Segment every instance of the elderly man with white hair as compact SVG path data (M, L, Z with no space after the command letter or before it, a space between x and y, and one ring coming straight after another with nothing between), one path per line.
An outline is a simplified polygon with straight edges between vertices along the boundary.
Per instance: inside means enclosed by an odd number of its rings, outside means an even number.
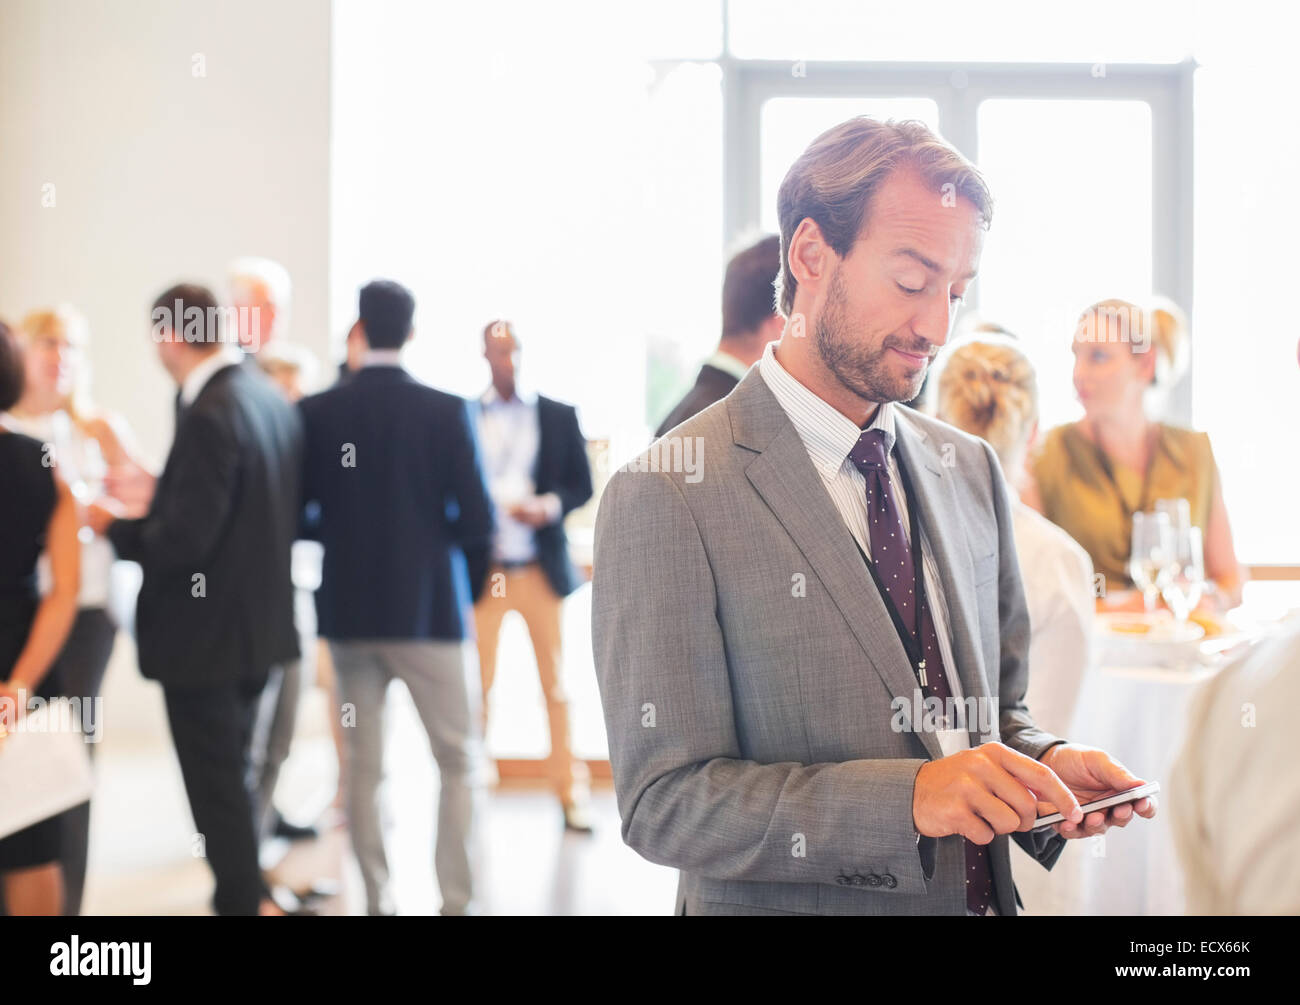
M289 272L282 264L267 258L248 256L231 261L227 271L231 307L235 307L239 344L245 355L245 364L269 376L291 401L293 397L274 370L282 360L299 358L308 351L287 341L292 288ZM254 823L260 840L274 836L296 840L317 837L316 827L298 826L286 821L275 808L273 798L280 771L290 751L302 686L302 664L296 659L274 669L259 704L252 744L253 771L258 789ZM302 652L311 652L315 640L303 638ZM295 570L302 566L299 544L295 546Z
M287 269L279 263L267 258L247 256L236 259L229 265L228 274L232 305L238 311L238 330L240 347L247 353L256 356L264 345L277 338L283 338L288 326L292 292L292 283Z

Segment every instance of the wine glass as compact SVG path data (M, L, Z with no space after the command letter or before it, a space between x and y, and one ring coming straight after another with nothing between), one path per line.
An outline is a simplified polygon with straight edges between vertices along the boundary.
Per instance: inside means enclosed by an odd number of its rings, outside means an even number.
M1175 571L1175 559L1170 518L1167 512L1151 512L1133 514L1129 573L1134 583L1143 593L1145 610L1149 613L1154 612L1156 600Z
M1191 526L1190 511L1190 502L1185 498L1171 498L1157 501L1154 506L1155 511L1168 514L1175 549L1177 550L1178 544Z
M1205 579L1203 559L1202 530L1198 527L1190 526L1180 530L1175 536L1174 547L1176 558L1176 569L1160 592L1179 624L1185 622L1200 600L1205 587Z

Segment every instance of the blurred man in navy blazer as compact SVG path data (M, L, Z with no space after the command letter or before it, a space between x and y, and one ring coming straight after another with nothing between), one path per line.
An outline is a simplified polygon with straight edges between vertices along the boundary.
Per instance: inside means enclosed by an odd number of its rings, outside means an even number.
M462 398L427 387L402 369L399 351L413 333L414 297L398 283L378 279L361 289L359 331L368 347L361 367L350 380L300 402L305 431L304 502L308 532L324 544L322 579L316 598L320 634L329 644L338 677L349 753L348 818L371 914L394 913L378 798L383 772L383 702L388 683L395 677L405 682L429 737L442 780L434 863L446 914L473 913L474 808L483 778L477 662L470 636L472 593L484 583L494 518L483 477L468 406Z
M585 764L574 757L570 745L569 707L562 680L562 601L581 584L569 556L563 517L592 498L593 488L586 447L575 408L533 392L518 381L519 343L508 321L494 321L484 328L484 352L493 382L478 402L478 427L490 489L498 514L490 580L475 608L485 710L495 674L499 633L506 612L517 611L526 623L534 649L549 720L551 748L548 770L562 806L565 828L586 833L591 830L587 805L588 773Z

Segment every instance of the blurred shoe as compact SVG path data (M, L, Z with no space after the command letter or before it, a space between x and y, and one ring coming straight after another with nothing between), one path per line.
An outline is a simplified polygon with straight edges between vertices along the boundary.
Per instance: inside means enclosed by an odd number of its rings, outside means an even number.
M565 829L580 833L589 834L593 833L593 828L588 807L581 804L571 803L563 805L564 821Z
M277 884L270 889L270 898L281 911L287 916L316 916L318 913L316 904L303 902L287 887Z
M338 882L328 879L317 879L312 882L310 886L293 892L298 901L305 906L316 906L322 901L339 896L342 888Z
M275 837L291 841L314 840L319 838L319 830L314 826L299 826L289 822L277 814L276 821L272 832Z

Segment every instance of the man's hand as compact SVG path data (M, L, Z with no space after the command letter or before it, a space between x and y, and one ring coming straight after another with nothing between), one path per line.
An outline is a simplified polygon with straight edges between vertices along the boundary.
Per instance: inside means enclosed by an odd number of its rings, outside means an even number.
M146 514L153 499L157 479L153 473L133 462L129 462L110 468L104 479L104 492L122 505L122 516L128 518L138 518Z
M915 778L913 801L914 826L921 835L937 837L959 834L978 844L987 845L998 834L1031 830L1043 802L1054 807L1047 812L1062 812L1068 820L1083 820L1082 810L1067 785L1048 766L995 741L924 764Z
M558 496L553 493L549 493L531 497L508 507L508 514L514 519L531 527L538 528L557 521L560 516L561 503Z
M1103 750L1078 744L1067 743L1053 746L1043 755L1041 763L1047 764L1068 787L1081 804L1092 801L1145 783ZM1112 826L1125 827L1135 815L1147 818L1155 817L1158 805L1156 797L1146 797L1140 800L1088 813L1082 822L1066 821L1052 825L1058 834L1069 839L1089 837L1103 833ZM1039 806L1040 815L1056 812L1055 808Z
M109 525L123 516L123 507L115 500L106 496L85 505L85 521L97 535L104 535Z

